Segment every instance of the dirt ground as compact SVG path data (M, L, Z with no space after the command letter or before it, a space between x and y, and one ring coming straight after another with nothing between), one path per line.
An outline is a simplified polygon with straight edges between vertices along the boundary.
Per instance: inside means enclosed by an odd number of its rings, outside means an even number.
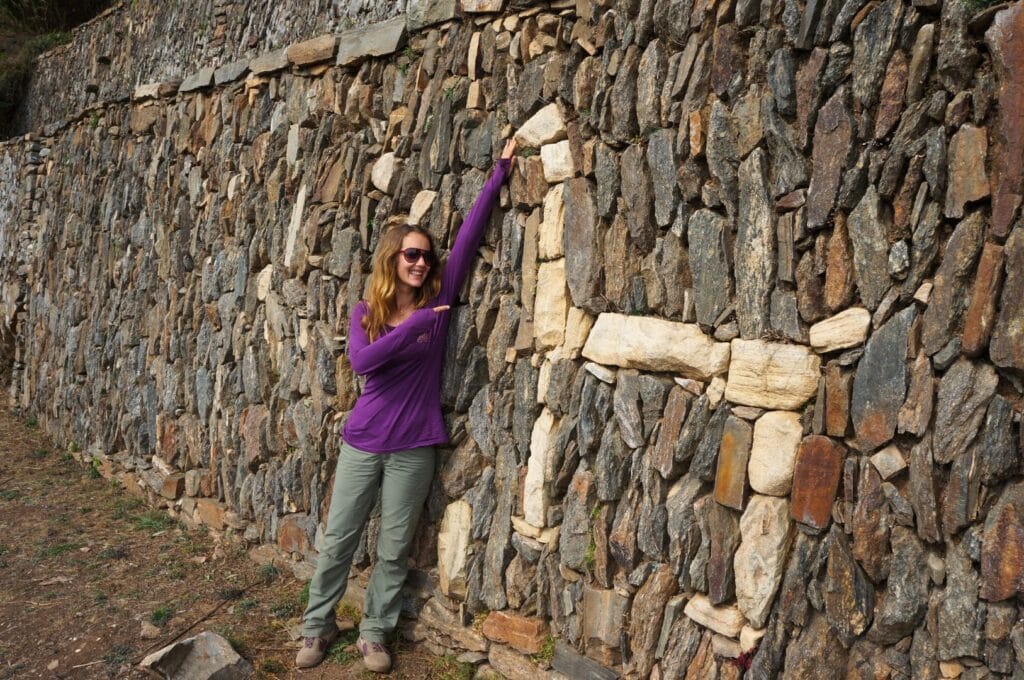
M342 636L320 668L296 672L292 663L298 646L288 635L302 611L303 583L269 565L261 567L247 557L243 546L218 543L207 533L186 530L161 512L150 509L68 453L56 449L31 420L22 419L0 403L0 680L31 678L150 678L156 675L135 666L145 655L175 640L209 630L222 634L254 666L256 678L296 678L314 680L383 677L365 671L353 646L355 631ZM472 677L472 667L410 647L398 648L391 678L458 680Z

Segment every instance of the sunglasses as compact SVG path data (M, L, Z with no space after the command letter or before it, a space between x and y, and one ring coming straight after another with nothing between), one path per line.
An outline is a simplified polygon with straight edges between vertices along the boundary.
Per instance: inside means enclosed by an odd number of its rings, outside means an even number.
M435 256L433 252L429 250L425 250L411 247L399 251L407 263L414 264L422 257L428 266L432 266L435 262Z

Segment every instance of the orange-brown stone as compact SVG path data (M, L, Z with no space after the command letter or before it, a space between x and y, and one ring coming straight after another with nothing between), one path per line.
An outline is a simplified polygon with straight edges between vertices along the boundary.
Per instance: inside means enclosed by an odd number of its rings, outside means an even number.
M168 476L163 479L163 483L160 492L161 496L168 499L175 500L181 496L184 490L184 474L180 473L176 473Z
M996 304L1003 280L1003 247L988 242L983 249L976 273L974 285L964 322L962 345L963 351L969 356L978 356L986 349L996 318Z
M797 456L791 495L790 516L796 521L817 529L826 528L830 522L832 504L838 488L845 451L845 447L825 436L811 435L802 440Z
M310 549L306 527L307 515L300 513L283 516L278 522L277 543L280 548L287 552L306 552Z
M1024 32L1024 3L1013 3L996 15L986 35L996 72L998 104L993 140L994 145L991 176L992 196L991 230L994 235L1002 239L1008 234L1022 201L1022 185L1024 181L1024 164L1020 163L1024 155L1024 41L1020 40Z
M752 439L752 427L748 422L730 415L725 425L719 450L718 463L715 481L714 499L719 504L739 510L743 510L747 473L747 463L749 458Z
M484 622L482 628L483 635L493 641L506 644L522 652L530 654L538 653L542 648L548 633L547 624L543 619L522 616L506 611L496 611L490 613Z
M218 530L222 530L225 525L225 516L228 508L225 504L210 498L201 498L197 500L197 509L201 522L213 529Z
M993 516L989 518L983 537L982 550L980 596L989 601L1002 601L1024 591L1024 516L1019 508L1012 502L1008 502L994 509Z

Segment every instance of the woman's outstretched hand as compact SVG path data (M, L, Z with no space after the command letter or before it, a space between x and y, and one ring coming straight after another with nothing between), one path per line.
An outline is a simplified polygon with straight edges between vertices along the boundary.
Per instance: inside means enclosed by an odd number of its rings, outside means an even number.
M500 156L501 159L511 159L515 152L517 146L517 142L514 136L506 142L502 152Z

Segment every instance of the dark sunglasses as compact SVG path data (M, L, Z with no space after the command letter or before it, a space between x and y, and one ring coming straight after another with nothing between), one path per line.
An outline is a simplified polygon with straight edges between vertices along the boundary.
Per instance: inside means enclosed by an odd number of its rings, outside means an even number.
M414 264L422 257L428 266L432 266L435 262L435 256L433 252L429 250L425 250L411 247L399 251L407 263Z

